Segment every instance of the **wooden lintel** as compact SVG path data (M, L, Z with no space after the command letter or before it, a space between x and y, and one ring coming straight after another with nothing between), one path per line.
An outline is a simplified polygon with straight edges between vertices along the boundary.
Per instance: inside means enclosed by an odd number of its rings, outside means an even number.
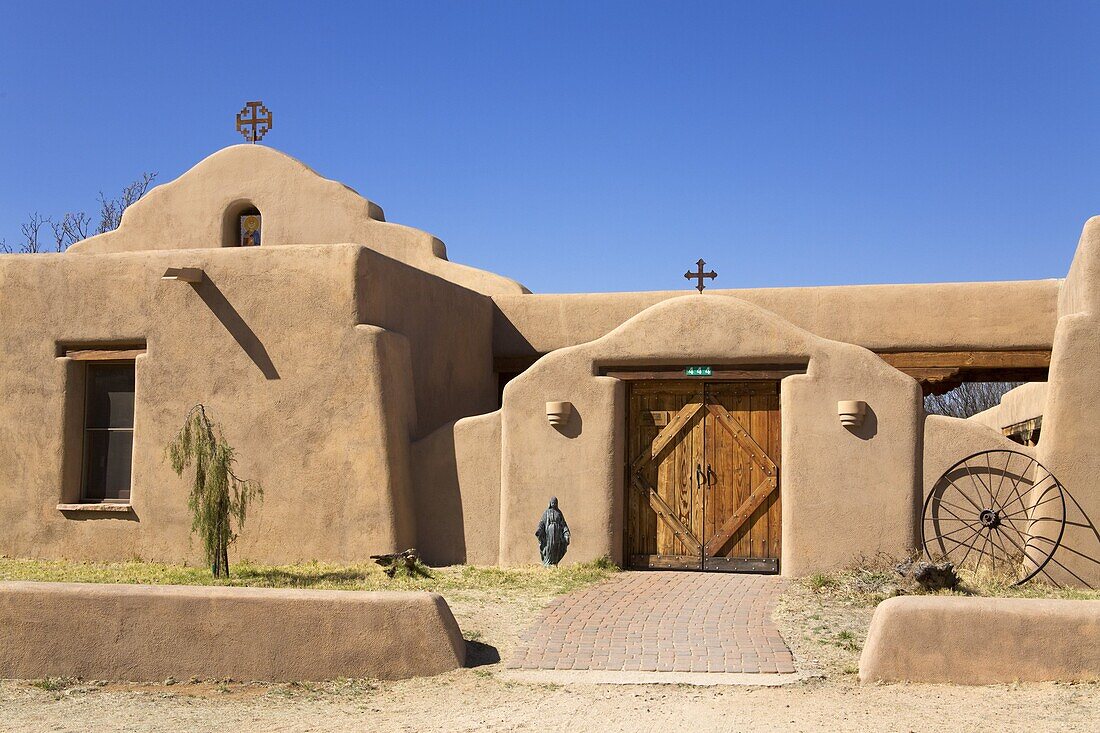
M879 356L890 365L901 370L938 368L973 369L1026 369L1049 368L1051 357L1051 350L1006 350L1002 351L978 350L969 351L921 352L878 352Z
M961 371L959 368L908 368L900 370L919 381L931 383L940 382L953 379L959 375Z
M72 360L89 361L133 361L136 357L146 353L145 347L138 348L100 349L86 349L66 350L64 356Z

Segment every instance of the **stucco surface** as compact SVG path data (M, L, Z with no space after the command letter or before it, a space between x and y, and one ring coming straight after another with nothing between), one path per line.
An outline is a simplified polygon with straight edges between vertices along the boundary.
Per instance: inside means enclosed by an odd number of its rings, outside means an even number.
M690 364L806 364L808 373L784 378L781 389L783 463L781 477L783 531L781 569L786 575L800 575L844 564L860 553L907 552L915 543L913 516L919 492L920 389L916 382L861 347L821 339L754 305L738 299L692 295L656 304L599 340L550 353L505 387L502 415L501 562L507 566L538 561L533 529L550 496L556 495L573 532L567 561L583 561L606 555L621 561L624 487L625 382L597 375L599 367ZM838 400L865 400L870 408L863 427L851 431L841 426L837 413ZM575 408L569 424L551 427L545 414L546 401L570 401Z
M200 561L201 551L190 535L186 483L170 472L162 451L192 405L202 402L238 451L237 474L262 481L267 494L232 550L234 557L270 562L318 559L347 562L416 545L431 562L527 563L539 560L532 531L550 496L557 495L574 533L566 562L622 555L626 384L600 373L601 368L785 364L806 370L781 383L783 532L782 573L796 575L843 566L860 554L909 552L915 545L922 495L943 469L971 451L1008 444L978 418L963 424L924 417L918 385L871 351L1053 349L1045 401L1038 386L1007 396L996 423L1017 406L1042 407L1044 431L1038 454L1071 492L1071 521L1059 559L1069 581L1100 585L1100 449L1100 414L1093 405L1100 386L1100 218L1088 222L1067 280L795 288L535 296L509 279L447 262L441 241L424 232L385 222L380 207L278 151L254 145L222 149L129 208L119 229L75 245L64 255L0 255L0 440L11 449L0 454L0 552L19 556ZM139 345L131 510L126 513L58 510L80 497L84 365L64 356L66 349ZM229 247L241 208L254 205L262 212L262 247ZM545 354L506 388L499 413L494 360ZM840 400L863 400L870 408L859 429L841 427L836 408ZM167 267L203 268L205 278L195 285L160 279ZM544 408L548 401L569 401L575 409L566 425L550 426Z
M874 350L1050 349L1058 314L1059 280L1030 281L780 288L733 290L708 289L703 297L732 297L756 304L823 338L856 344ZM684 295L682 291L577 294L493 295L498 310L494 349L497 356L529 356L597 339L654 304Z
M1060 316L1051 360L1047 401L1043 416L1043 432L1039 442L1037 457L1061 482L1070 496L1067 516L1075 523L1067 528L1049 571L1061 582L1100 587L1100 445L1100 413L1095 400L1100 391L1100 216L1086 222L1060 298Z
M466 644L445 600L435 593L333 591L216 587L0 582L0 678L74 677L134 681L161 681L169 677L185 680L191 677L281 681L365 678L397 679L442 673L464 665Z
M1041 417L1045 409L1048 393L1048 382L1032 382L1020 386L1003 395L998 405L972 416L968 419L985 425L999 431L1006 427Z
M993 684L1020 681L1075 681L1100 679L1100 601L912 596L887 599L876 608L860 660L860 678L863 683L900 681L965 684Z
M501 413L495 412L464 419L445 425L412 446L412 454L418 534L418 549L426 562L435 565L459 564L496 565L499 557L501 434Z
M202 402L238 452L237 474L262 481L266 495L234 547L233 556L273 562L316 559L352 560L416 545L408 444L420 424L425 430L495 404L493 379L486 350L489 341L487 300L475 293L352 244L128 252L99 255L33 255L0 257L0 310L11 316L0 336L0 436L12 449L0 454L0 552L20 556L120 559L136 556L173 562L201 560L201 548L190 539L186 481L174 476L162 452L192 405ZM66 347L145 343L148 351L138 358L131 513L59 512L57 504L77 500L80 482L82 399L79 364L58 356ZM202 267L206 276L197 286L160 279L166 267ZM388 311L373 304L384 296Z
M998 430L970 419L953 418L939 415L927 415L924 422L923 455L923 489L922 502L942 475L957 462L975 453L988 450L1010 450L1034 457L1035 450L1008 439Z
M524 293L524 287L506 277L447 261L444 243L427 233L413 228L386 222L381 208L342 183L324 178L296 159L267 146L242 144L224 148L204 159L178 179L155 188L125 211L120 228L74 244L68 252L72 254L219 247L233 240L237 225L233 214L252 204L262 214L262 246L351 243L363 244L380 253L415 266L481 293Z
M457 418L489 412L496 408L498 387L491 356L492 326L492 303L487 297L365 248L359 248L355 274L359 323L372 324L401 335L408 339L416 418L409 436L416 439Z

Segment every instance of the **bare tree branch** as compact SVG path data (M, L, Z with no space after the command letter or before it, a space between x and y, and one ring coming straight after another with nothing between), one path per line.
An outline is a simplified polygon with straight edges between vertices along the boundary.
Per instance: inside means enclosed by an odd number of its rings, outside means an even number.
M100 211L100 220L95 233L100 234L117 229L121 222L122 216L126 209L142 197L147 191L157 176L157 172L144 172L141 178L126 186L118 197L110 200L106 199L103 193L99 193Z
M21 253L37 253L49 250L42 228L48 225L52 233L55 251L63 252L73 244L91 236L93 219L83 211L65 213L59 221L35 212L29 215L27 221L21 225L22 241L17 249ZM117 229L126 209L145 195L157 177L157 172L144 172L141 177L123 188L119 196L108 200L101 191L99 195L100 208L99 221L93 234L100 234ZM0 253L11 253L13 248L0 238Z
M42 227L52 223L50 219L41 215L37 211L28 216L28 220L21 225L21 231L25 241L19 246L22 253L38 253L43 251L43 242L41 241Z
M965 418L999 405L1001 397L1010 390L1022 385L1024 382L964 382L954 389L940 395L929 395L924 398L925 411L929 414L935 414L961 418Z
M84 212L66 212L60 222L50 222L55 240L56 251L63 252L74 243L87 238L91 222L91 218Z

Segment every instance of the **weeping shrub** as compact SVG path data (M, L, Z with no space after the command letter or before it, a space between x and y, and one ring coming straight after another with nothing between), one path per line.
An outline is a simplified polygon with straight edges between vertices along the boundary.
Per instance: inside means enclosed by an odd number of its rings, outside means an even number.
M166 448L166 453L177 476L181 476L187 468L194 466L194 480L189 494L188 505L192 515L192 532L201 536L207 561L215 578L229 578L228 546L237 538L237 533L243 526L249 508L253 500L263 501L263 488L258 482L240 479L233 472L236 452L225 440L220 430L207 416L205 408L201 403L189 410L182 428Z

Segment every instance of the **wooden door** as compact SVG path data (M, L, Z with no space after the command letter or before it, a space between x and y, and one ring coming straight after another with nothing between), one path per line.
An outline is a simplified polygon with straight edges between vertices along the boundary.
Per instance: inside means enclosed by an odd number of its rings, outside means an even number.
M778 572L781 531L779 476L781 441L778 382L708 383L705 393L705 518L703 530L703 564L706 569L760 572Z
M777 572L779 553L779 496L778 491L779 417L778 382L717 383L660 381L632 383L629 397L625 545L626 564L635 567L731 570Z

